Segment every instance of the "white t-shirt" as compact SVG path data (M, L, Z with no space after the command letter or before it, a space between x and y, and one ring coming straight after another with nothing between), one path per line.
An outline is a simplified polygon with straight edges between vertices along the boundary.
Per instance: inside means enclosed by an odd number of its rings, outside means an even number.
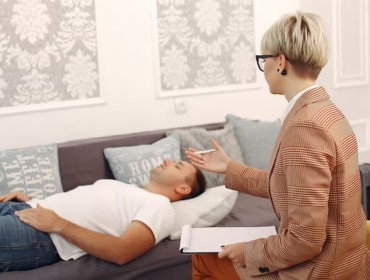
M121 236L133 220L142 222L150 228L155 238L156 244L170 234L173 229L175 220L174 211L169 199L161 195L149 192L134 185L124 183L114 180L99 180L92 185L82 186L76 188L70 191L53 195L43 200L32 200L27 202L35 209L37 203L46 208L53 210L60 216L82 227L98 232L117 236ZM52 239L61 258L65 260L76 259L88 253L68 241L58 234L51 234Z

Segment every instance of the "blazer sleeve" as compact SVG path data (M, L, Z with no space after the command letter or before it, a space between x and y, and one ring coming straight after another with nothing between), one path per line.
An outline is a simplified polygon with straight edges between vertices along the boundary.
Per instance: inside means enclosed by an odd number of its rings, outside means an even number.
M267 183L268 179L268 171L251 167L237 162L231 161L228 165L226 170L225 177L225 185L227 188L250 194L256 196L267 198L269 197L268 187Z
M259 239L247 243L245 249L245 262L248 274L254 276L286 269L313 258L320 253L326 238L326 231L328 216L328 205L332 172L335 162L335 154L336 148L334 139L326 129L308 120L303 123L297 123L287 128L283 136L278 155L279 164L286 179L287 198L286 196L287 213L282 213L285 227L280 229L278 234L265 239Z

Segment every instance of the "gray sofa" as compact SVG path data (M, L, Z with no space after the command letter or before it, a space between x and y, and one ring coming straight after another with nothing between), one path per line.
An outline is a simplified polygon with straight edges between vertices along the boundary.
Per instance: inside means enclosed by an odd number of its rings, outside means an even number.
M28 271L19 271L0 273L0 280L51 280L60 280L114 279L164 280L168 279L191 280L191 255L181 255L178 251L180 241L165 239L147 253L125 265L119 266L88 255L75 261L62 261L55 264ZM64 192L70 190L78 186L90 184L101 178L114 178L108 164L103 155L103 149L108 147L131 146L142 144L150 144L166 136L166 130L153 131L73 141L58 144L59 167ZM251 226L278 225L278 221L268 200L239 193L235 204L230 214L220 222L218 226ZM223 128L224 122L199 126L210 130Z

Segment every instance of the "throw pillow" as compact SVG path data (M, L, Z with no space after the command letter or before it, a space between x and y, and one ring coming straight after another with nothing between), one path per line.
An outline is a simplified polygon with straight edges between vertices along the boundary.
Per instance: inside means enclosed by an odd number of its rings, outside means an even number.
M53 194L58 193L63 191L59 172L59 166L57 148L57 144L49 144L51 145L38 146L15 149L10 150L0 151L0 195L15 191L23 192L32 198L42 199Z
M230 213L235 203L238 193L237 191L231 190L222 185L215 187L206 189L206 191L197 197L191 199L174 202L172 204L175 211L175 226L169 237L172 240L180 239L183 225L190 225L193 227L205 227L214 226Z
M190 147L194 148L198 150L204 150L212 148L210 143L213 137L218 143L229 157L234 160L239 162L243 162L242 151L235 136L233 126L227 123L223 129L211 130L207 130L203 128L196 128L169 130L166 135L174 135L178 137L180 142L181 152L181 157L183 160L187 160L185 153L186 150ZM206 179L207 187L212 187L219 186L224 184L224 175L205 171L202 171Z
M253 167L263 169L268 169L270 159L273 150L276 137L281 127L278 121L272 122L258 121L254 121L236 116L229 113L226 117L226 121L234 126L235 133L239 144L242 150L244 163Z
M180 160L180 147L178 139L173 136L171 137L167 137L149 145L127 146L123 147L109 148L104 149L104 154L108 162L114 176L118 180L126 183L135 184L141 187L145 185L149 182L149 174L151 169L162 163L164 159Z

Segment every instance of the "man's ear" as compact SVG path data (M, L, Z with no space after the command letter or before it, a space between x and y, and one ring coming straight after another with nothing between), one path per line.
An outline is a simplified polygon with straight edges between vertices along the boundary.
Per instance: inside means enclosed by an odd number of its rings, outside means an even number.
M186 184L180 184L182 185L178 185L175 189L176 192L180 194L185 195L190 194L192 190L190 186Z

